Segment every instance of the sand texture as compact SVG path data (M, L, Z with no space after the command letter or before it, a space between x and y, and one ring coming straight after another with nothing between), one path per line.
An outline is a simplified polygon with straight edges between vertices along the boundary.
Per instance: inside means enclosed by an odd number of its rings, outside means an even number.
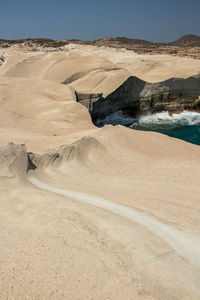
M137 131L121 126L107 125L100 129L94 126L87 108L76 101L78 94L101 94L105 97L113 92L131 76L136 76L148 82L154 83L174 77L186 78L200 73L200 61L185 57L139 54L122 49L69 44L60 51L31 51L25 48L14 46L0 51L1 62L0 71L0 243L0 299L121 299L200 299L200 152L199 147L158 133Z

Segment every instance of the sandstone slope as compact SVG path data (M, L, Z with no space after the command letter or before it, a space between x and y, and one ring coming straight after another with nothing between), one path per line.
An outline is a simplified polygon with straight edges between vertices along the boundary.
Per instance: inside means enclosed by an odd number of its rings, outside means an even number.
M93 125L87 108L76 101L78 93L94 93L110 94L132 75L136 76L139 73L153 82L160 72L166 80L179 68L184 78L199 73L199 61L190 63L191 59L184 59L185 65L178 60L173 71L166 67L166 58L172 65L176 58L156 56L149 58L151 72L144 74L144 70L148 68L148 57L111 49L72 45L63 51L47 52L33 52L15 47L7 50L6 59L0 68L0 123L1 143L0 156L0 242L1 246L0 261L0 294L3 299L126 299L196 299L200 298L199 287L200 256L198 251L200 243L199 208L200 152L197 146L156 133L135 131L121 126L106 126L100 129ZM137 71L134 75L134 64Z

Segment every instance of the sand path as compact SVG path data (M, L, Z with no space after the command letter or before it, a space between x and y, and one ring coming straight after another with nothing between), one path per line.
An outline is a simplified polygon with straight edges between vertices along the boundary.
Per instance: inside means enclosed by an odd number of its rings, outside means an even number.
M69 197L76 200L89 204L93 205L100 208L105 209L113 213L117 214L141 225L146 227L147 229L167 242L178 254L182 256L193 265L200 268L200 236L192 233L186 232L179 230L172 226L165 224L146 214L131 208L113 202L107 199L83 193L61 189L48 185L41 181L35 177L29 175L29 181L34 185L41 189Z

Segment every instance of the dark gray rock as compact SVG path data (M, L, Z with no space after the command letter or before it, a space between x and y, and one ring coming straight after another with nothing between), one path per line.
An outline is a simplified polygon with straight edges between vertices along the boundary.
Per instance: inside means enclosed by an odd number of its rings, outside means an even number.
M0 54L0 66L5 62L6 58L6 56L4 52L1 56Z
M121 111L126 115L137 117L143 115L164 111L172 112L180 112L185 109L196 110L200 110L200 75L184 79L174 78L158 83L148 83L136 77L131 76L117 89L105 98L100 95L95 95L95 97L88 95L84 98L88 100L83 102L84 95L77 95L77 101L86 106L89 110L93 120L104 118L110 114Z

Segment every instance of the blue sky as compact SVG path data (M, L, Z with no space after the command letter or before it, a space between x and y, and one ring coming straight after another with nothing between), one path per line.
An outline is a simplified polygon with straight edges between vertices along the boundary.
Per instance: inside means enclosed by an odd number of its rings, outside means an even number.
M174 40L185 34L193 34L200 35L200 0L164 0L124 0L120 1L116 0L47 0L31 0L0 0L0 38L9 39L45 37L56 39L66 39L75 38L87 40L96 39L107 36L124 36L154 41L166 42Z

